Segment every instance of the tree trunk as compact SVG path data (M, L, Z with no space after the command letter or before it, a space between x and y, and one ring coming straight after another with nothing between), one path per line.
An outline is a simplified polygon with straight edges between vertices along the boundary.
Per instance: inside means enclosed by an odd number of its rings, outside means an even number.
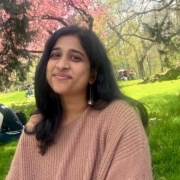
M146 59L148 64L149 70L149 76L153 75L152 74L152 68L151 70L152 66L151 68L151 62L149 54L147 54L147 58Z
M138 69L139 78L144 79L145 75L145 73L143 61L137 61L137 65Z
M160 55L159 53L160 60L161 72L164 72L163 62L162 57L161 53Z

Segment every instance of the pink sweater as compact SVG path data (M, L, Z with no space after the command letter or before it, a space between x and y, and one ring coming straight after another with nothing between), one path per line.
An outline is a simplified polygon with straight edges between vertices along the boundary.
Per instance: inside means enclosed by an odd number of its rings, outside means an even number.
M48 148L47 152L43 156L38 153L37 142L34 135L30 135L22 134L6 180L152 180L150 153L146 135L143 128L140 118L136 111L124 101L115 101L108 106L108 107L101 111L95 110L89 107L85 110L79 119L71 123L61 127L60 128L55 139L55 143ZM27 125L32 128L39 116L37 115L33 115Z

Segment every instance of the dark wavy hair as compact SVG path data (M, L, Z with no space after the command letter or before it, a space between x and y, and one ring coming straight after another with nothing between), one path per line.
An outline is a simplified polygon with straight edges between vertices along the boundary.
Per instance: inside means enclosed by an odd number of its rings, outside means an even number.
M25 134L35 134L36 138L39 143L39 150L42 155L46 152L47 148L53 143L54 137L60 125L62 118L63 110L59 96L52 90L47 81L46 76L46 69L50 54L58 38L64 36L73 35L77 36L89 59L91 68L97 70L97 77L95 82L93 83L92 88L94 103L92 107L96 109L102 109L106 107L112 101L117 99L121 99L126 101L138 110L143 124L146 129L148 125L148 114L146 109L142 103L138 101L124 95L120 90L115 79L112 68L111 63L108 57L105 49L101 42L94 32L88 29L80 27L74 25L70 26L64 27L58 30L50 37L45 46L44 52L37 67L35 75L35 92L36 106L37 108L36 113L42 114L42 119L35 125L33 130L29 132L28 127L25 127Z

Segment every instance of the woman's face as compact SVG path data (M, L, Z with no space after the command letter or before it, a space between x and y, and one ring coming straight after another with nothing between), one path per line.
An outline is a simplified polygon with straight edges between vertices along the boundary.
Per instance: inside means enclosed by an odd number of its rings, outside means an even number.
M73 35L69 35L67 36L63 36L58 39L55 44L50 55L49 60L47 65L46 76L48 82L53 91L57 93L62 96L71 95L77 96L80 95L86 95L87 87L91 77L90 68L90 62L88 58L86 53L81 45L79 40L77 36Z

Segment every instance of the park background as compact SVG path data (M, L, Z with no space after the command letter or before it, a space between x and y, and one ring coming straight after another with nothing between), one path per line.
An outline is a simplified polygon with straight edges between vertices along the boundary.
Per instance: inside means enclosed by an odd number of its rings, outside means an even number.
M61 27L76 24L86 27L96 32L99 37L102 41L112 62L114 74L118 82L124 93L136 99L140 100L146 104L150 115L149 134L148 134L152 155L153 176L155 180L176 180L180 179L180 170L179 166L180 162L180 143L179 139L180 119L180 15L180 0L118 0L46 0L0 0L0 102L11 107L15 110L22 110L28 118L31 112L35 109L34 97L28 98L26 94L27 87L33 87L34 81L34 72L43 51L44 43L53 32ZM18 142L12 142L11 144L0 144L0 180L4 179L16 148ZM123 69L133 73L134 80L120 81L118 72Z

